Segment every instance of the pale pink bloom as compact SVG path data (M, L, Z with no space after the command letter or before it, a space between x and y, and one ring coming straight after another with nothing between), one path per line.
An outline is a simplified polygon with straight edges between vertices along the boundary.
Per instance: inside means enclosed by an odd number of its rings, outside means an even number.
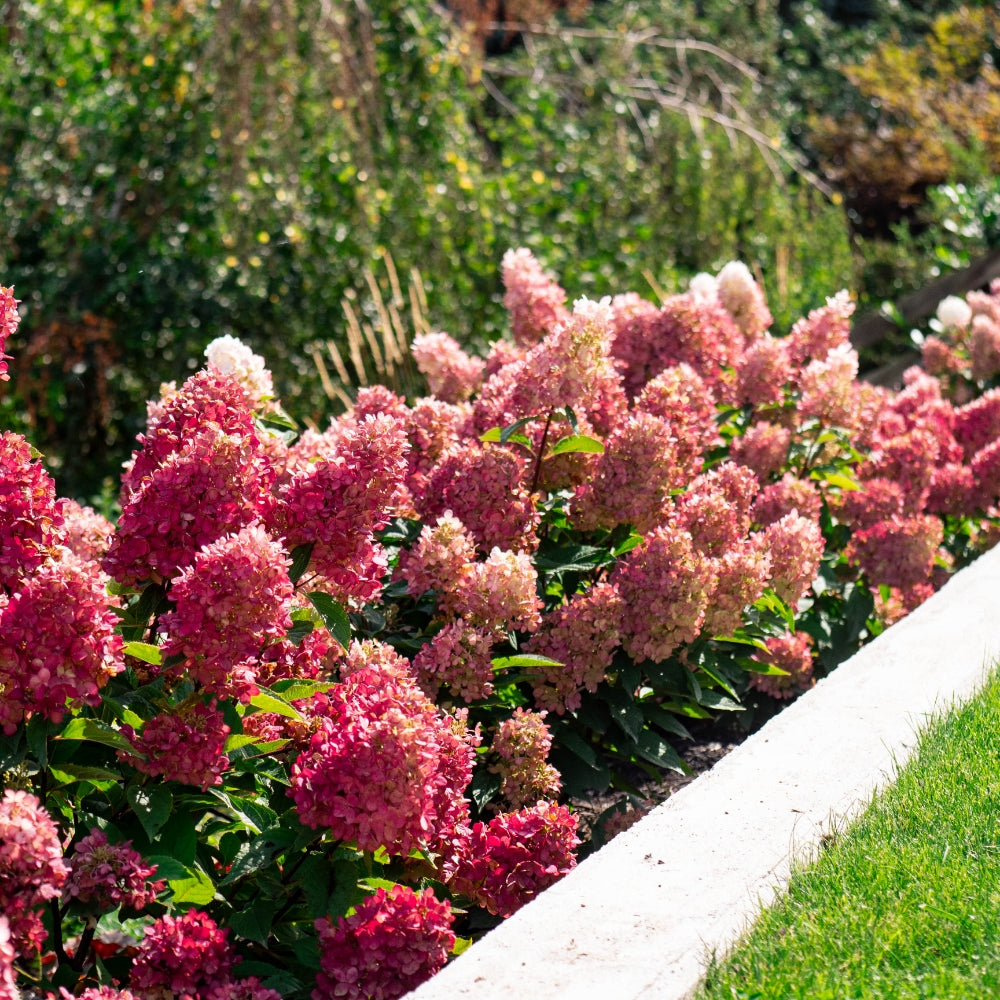
M618 564L611 579L622 599L622 644L626 652L636 660L650 659L656 662L664 661L677 647L692 642L701 631L710 600L716 589L716 576L712 560L697 550L689 533L668 524L650 532L640 545L630 551Z
M193 908L177 917L167 914L157 919L146 930L130 972L130 987L137 996L154 1000L163 996L164 990L178 997L203 998L214 988L224 986L230 981L233 967L238 960L228 940L228 928L220 928L209 915Z
M425 524L417 541L411 549L400 552L397 574L407 582L409 594L418 597L429 589L439 592L439 603L447 603L447 596L456 590L476 559L475 542L460 521L449 511L445 511L433 525Z
M555 330L568 317L565 307L566 293L558 284L546 276L531 251L525 248L509 250L503 255L502 274L505 291L503 303L510 315L511 329L515 342L523 347L533 345Z
M140 911L146 908L166 886L165 880L153 880L157 870L155 865L147 866L142 856L131 847L131 841L109 844L106 833L95 828L75 845L73 853L69 858L69 874L63 889L63 899L72 899L99 913L112 910L119 906L131 910Z
M121 637L115 630L119 619L108 609L104 578L93 563L85 562L67 549L61 549L58 558L44 562L0 610L0 726L10 736L25 716L38 713L55 722L61 721L69 706L99 705L101 690L112 677L124 669Z
M242 695L233 675L233 668L242 661L257 658L267 643L284 637L292 623L290 616L293 588L288 573L292 562L281 544L271 539L258 523L207 545L196 553L194 561L174 579L170 592L175 607L161 616L160 629L168 636L161 646L164 657L182 656L185 660L172 668L176 673L189 676L215 695ZM257 693L252 685L247 697Z
M196 551L229 533L235 533L268 515L274 504L270 489L273 477L255 436L229 435L214 423L205 424L184 440L177 451L170 452L142 481L141 488L125 499L114 537L101 566L117 582L136 585L147 579L163 581L174 577L180 569L193 563Z
M704 272L700 272L690 279L688 289L689 293L697 302L711 302L718 299L718 283L716 277Z
M506 447L468 440L446 453L428 477L425 491L418 501L418 510L425 519L435 518L450 510L473 536L479 549L487 553L495 546L504 550L532 552L538 545L536 530L541 518L535 507L535 496L528 488L529 467L525 458Z
M38 909L48 901L58 897L69 870L63 860L58 831L53 821L36 796L26 791L6 789L0 799L0 914L6 917L8 934L5 951L31 958L35 958L45 942L45 932Z
M690 535L696 548L706 554L719 555L734 545L747 534L750 526L750 510L759 485L755 475L748 468L726 461L696 478L684 493L676 498L670 522Z
M754 340L763 334L773 322L762 290L753 277L748 267L740 261L732 261L724 266L716 278L718 300L731 316L748 340Z
M810 481L800 479L792 473L787 473L778 481L768 485L761 491L753 502L752 511L753 522L763 526L773 523L794 510L811 519L818 520L822 506L822 498L818 490Z
M468 355L452 337L442 332L417 335L412 341L411 350L418 369L425 377L432 395L448 403L458 403L471 397L479 388L483 381L484 361Z
M824 539L817 520L792 512L772 524L765 527L759 536L761 546L770 553L772 563L770 586L781 599L794 610L801 598L808 592L816 578L824 550Z
M224 335L213 340L204 348L208 368L236 379L247 391L256 404L260 403L274 396L272 376L263 357L253 352L251 348L237 338L230 335Z
M489 769L501 776L501 792L511 809L516 810L545 799L554 799L560 793L561 781L558 771L546 760L551 748L552 736L544 719L546 714L527 711L519 707L512 716L500 723L489 747L496 759Z
M857 406L854 385L858 369L858 358L856 352L847 345L830 350L824 359L811 361L801 372L799 378L799 387L801 394L798 411L800 421L815 418L825 425L852 428L857 420Z
M63 509L55 498L55 483L32 453L31 447L23 436L10 432L1 432L0 437L0 588L16 589L44 561L54 545L59 542L59 531L63 522Z
M211 425L224 435L250 439L254 451L259 446L254 423L254 398L235 377L205 368L187 379L179 390L168 391L168 395L153 411L145 432L138 437L139 446L122 480L122 505L123 509L133 496L144 488L144 481L172 455L181 451L184 444Z
M229 760L224 751L229 729L214 702L209 705L195 702L182 708L162 712L146 722L138 734L129 724L122 726L121 732L129 740L136 752L145 756L145 760L119 751L119 756L141 772L201 788L203 792L208 788L222 783L222 773L228 768Z
M936 311L936 317L944 329L962 329L968 326L973 317L973 311L969 304L962 298L952 295L945 298L939 302Z
M486 824L479 822L474 824L464 845L457 872L449 883L452 890L468 897L492 913L506 918L575 867L576 861L574 852L579 843L576 833L576 819L566 807L540 801L535 806L510 813L502 813Z
M766 639L767 652L759 651L754 654L754 659L785 671L785 675L767 675L754 672L750 673L750 687L777 699L790 699L815 685L813 674L812 638L805 632L797 631Z
M447 686L449 692L470 702L489 697L493 690L492 647L499 638L494 632L472 626L460 619L447 625L417 652L413 660L413 667L422 689L433 699L442 684Z
M0 1000L20 1000L20 994L16 984L14 963L17 959L18 955L11 938L11 926L7 916L0 914Z
M546 657L556 664L532 667L533 693L537 707L560 714L580 707L582 689L594 692L611 667L614 651L621 641L622 600L616 589L608 583L598 583L581 594L574 594L566 604L559 606L545 615L541 629L524 644L523 651Z
M13 287L5 287L0 284L0 381L9 381L7 362L12 357L4 353L7 340L16 332L20 319L17 307L19 302L13 295Z
M736 366L737 378L736 394L738 404L760 405L780 402L783 398L786 384L792 379L792 368L788 353L786 341L764 334L749 346Z
M792 437L791 429L766 421L759 421L748 427L744 434L733 439L730 443L729 453L732 460L751 469L762 482L772 475L780 471L787 460Z
M409 660L401 655L389 644L375 639L363 640L352 640L340 666L340 679L344 680L361 670L366 669L377 671L385 679L399 681L408 686L413 679Z
M755 539L742 539L714 560L713 569L717 581L715 591L707 609L702 631L707 635L722 636L730 635L742 625L745 609L760 598L771 577L771 555Z
M659 417L667 422L677 455L677 461L687 476L693 476L702 470L705 453L719 443L715 401L712 393L705 382L689 364L682 363L668 367L647 382L635 400L635 409Z
M846 290L842 290L834 296L827 299L824 306L811 311L808 316L800 319L794 325L787 340L791 362L795 368L801 368L810 361L825 359L831 350L839 349L849 346L851 321L855 308L855 304Z
M60 505L64 520L61 536L62 543L83 559L99 561L106 555L115 527L109 520L89 506L83 506L71 499L60 499Z
M656 804L654 800L648 799L642 804L633 806L624 801L612 812L604 817L600 825L600 829L605 843L634 826L642 819L650 813Z
M984 316L977 316L973 319L969 342L969 352L971 364L971 375L974 380L980 381L990 379L1000 371L1000 324Z
M484 379L490 379L503 368L522 360L527 352L527 347L521 346L504 339L499 339L490 344L490 349L485 360Z
M344 415L348 424L354 427L368 416L387 415L403 422L407 418L409 411L404 398L383 385L361 386L356 391L354 404L349 414Z
M308 747L293 764L290 791L303 825L326 830L331 838L355 844L359 849L372 852L383 846L389 853L406 857L413 848L426 847L467 817L467 806L463 794L471 775L473 752L411 679L365 667L349 675L344 682L333 688L324 699L319 726ZM447 763L453 783L447 784L441 770Z
M407 483L409 491L414 498L421 497L425 488L428 474L447 451L461 442L463 425L470 419L471 409L467 404L457 405L429 398L416 400L407 419L407 434L411 447L407 457Z
M903 513L904 504L903 489L899 483L886 478L876 477L862 482L858 490L846 490L841 493L837 502L837 516L841 522L856 528L866 528L880 521L887 520Z
M676 446L667 420L642 411L636 411L629 415L611 434L588 482L578 488L570 506L574 523L581 529L611 528L626 522L642 533L663 523L669 513L671 493L686 483L686 473L679 463Z
M313 1000L394 1000L410 992L444 966L455 942L455 936L451 929L453 918L449 903L437 900L429 887L419 894L407 886L395 885L388 891L381 887L347 916L340 917L334 925L329 918L318 919L315 924L319 937L321 970L317 975L317 988L310 994Z
M451 606L471 624L485 630L510 629L521 631L535 631L539 624L542 604L536 593L537 573L528 554L503 551L495 546L484 561L473 563L459 581Z
M657 352L661 345L656 340L654 330L659 320L660 310L656 305L634 293L616 295L612 300L612 330L611 353L622 370L624 390L629 401L636 396L651 377L673 362L673 358L662 359Z
M895 517L856 531L845 551L848 560L862 570L873 584L884 584L905 589L929 582L937 550L941 544L943 531L941 521L929 514L909 517Z

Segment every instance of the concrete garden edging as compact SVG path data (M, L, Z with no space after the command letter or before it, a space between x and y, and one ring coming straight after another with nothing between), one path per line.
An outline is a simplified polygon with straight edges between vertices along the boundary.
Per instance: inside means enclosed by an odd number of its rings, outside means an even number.
M413 1000L681 1000L699 984L709 952L725 948L787 879L791 861L806 854L832 826L852 817L893 774L916 744L915 734L928 715L972 694L1000 652L1000 545L957 574L937 594L842 665L726 757L489 934L431 980L407 995Z

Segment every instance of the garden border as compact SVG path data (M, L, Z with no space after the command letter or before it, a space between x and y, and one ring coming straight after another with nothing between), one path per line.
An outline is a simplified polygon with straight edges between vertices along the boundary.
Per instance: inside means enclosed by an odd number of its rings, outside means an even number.
M996 604L1000 589L999 545L959 573L918 609L880 636L705 773L486 936L427 983L407 995L413 1000L590 1000L682 1000L699 984L709 953L725 948L787 879L791 860L807 856L830 830L857 813L917 745L915 735L926 716L974 693L1000 649Z

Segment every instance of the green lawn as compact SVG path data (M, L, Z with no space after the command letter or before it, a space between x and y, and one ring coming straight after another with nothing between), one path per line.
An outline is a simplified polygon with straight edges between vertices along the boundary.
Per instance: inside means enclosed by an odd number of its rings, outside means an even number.
M895 783L874 801L857 822L831 840L813 863L796 871L782 900L759 916L749 934L727 958L712 963L697 999L779 1000L796 997L824 1000L855 998L922 998L971 1000L1000 996L1000 680L994 675L975 700L934 720L922 734L918 751L901 770Z

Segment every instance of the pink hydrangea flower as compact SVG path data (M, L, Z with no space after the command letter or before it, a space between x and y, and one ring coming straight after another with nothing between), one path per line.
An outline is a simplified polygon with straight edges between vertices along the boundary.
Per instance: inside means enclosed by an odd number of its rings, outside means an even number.
M770 553L772 566L770 586L781 599L793 609L807 592L817 576L824 549L824 539L817 520L792 512L764 528L759 537L761 545Z
M552 736L545 722L545 712L537 713L517 708L512 716L500 723L489 748L497 758L489 769L502 777L501 792L511 809L516 810L536 803L540 800L554 799L562 788L559 772L546 760L551 748Z
M118 582L135 584L147 579L168 580L194 561L196 551L225 535L236 532L266 516L274 504L270 491L273 475L254 436L228 435L217 424L206 424L164 457L161 463L142 480L141 489L125 498L117 530L102 566Z
M952 462L938 466L934 469L924 505L925 511L932 514L950 514L959 516L968 512L979 499L973 469L964 464Z
M812 637L800 631L766 639L767 653L760 651L754 654L754 659L762 663L773 666L785 671L785 675L768 675L757 673L750 673L750 687L777 699L789 699L813 686L815 682L813 675Z
M141 911L166 887L165 880L153 880L157 866L147 866L140 854L131 848L131 841L110 845L105 833L98 829L93 829L77 843L69 860L69 874L63 889L63 898L77 901L100 913L114 909L120 905L126 909Z
M859 490L846 490L841 493L836 503L838 520L855 528L866 528L880 521L886 520L903 513L903 489L899 483L882 477L876 477L862 482Z
M771 555L754 539L742 539L714 560L713 569L716 579L716 588L706 613L702 629L707 635L722 636L729 635L743 623L743 615L746 608L760 598L771 577Z
M843 346L831 350L824 359L811 361L799 374L799 387L801 394L798 410L800 420L816 419L825 425L853 428L857 421L857 399L854 390L858 367L857 353L851 347Z
M316 679L333 677L344 650L326 629L319 628L307 634L298 645L286 639L269 644L257 661L258 683L266 687L272 686L275 681L285 679Z
M0 381L10 381L6 362L12 357L4 353L7 340L16 332L20 319L17 307L19 302L13 295L13 287L5 287L0 284Z
M451 929L453 918L449 903L437 900L429 887L419 894L407 886L395 885L390 891L380 888L347 916L339 918L335 925L327 918L318 919L315 925L319 935L321 971L317 975L317 987L311 994L313 1000L394 1000L410 992L444 966L455 942L455 936Z
M205 347L205 354L208 369L236 379L245 388L253 402L258 406L274 396L273 381L271 373L267 368L263 357L254 353L250 347L237 338L230 335L224 335L213 340Z
M60 1000L141 1000L130 989L121 989L107 985L86 988L76 996L64 987L60 987L59 994ZM53 994L49 994L50 999Z
M220 928L208 914L192 909L178 917L167 914L157 919L146 931L131 968L130 987L139 997L157 1000L166 989L176 996L193 1000L204 997L214 988L224 986L230 981L232 968L237 960L227 939L228 929Z
M89 506L83 506L71 499L60 499L60 504L63 517L62 543L83 559L99 561L106 555L115 527L109 520Z
M541 629L524 644L525 652L547 657L559 665L533 667L532 687L536 705L540 708L560 714L580 707L582 689L594 692L611 667L614 651L621 641L622 599L616 588L608 583L598 583L581 594L573 595L567 603L556 608L545 616Z
M742 436L734 438L730 444L729 454L733 461L746 466L754 472L762 482L772 475L780 471L787 461L792 434L789 428L766 421L759 421L749 426Z
M558 284L545 275L539 263L527 248L506 251L502 263L502 278L506 290L503 302L510 315L511 329L515 342L522 347L535 344L557 328L568 317L565 307L566 293Z
M36 797L27 791L6 789L0 799L0 911L7 919L9 936L6 949L27 957L40 951L45 939L45 933L38 910L46 901L58 897L68 872L62 853L58 831L52 819Z
M737 365L736 401L740 404L761 405L780 402L783 398L785 386L792 378L792 368L787 349L786 341L775 338L765 334L750 345Z
M931 376L945 376L955 374L962 370L964 363L962 358L956 351L953 346L936 336L927 336L921 345L921 360L924 368Z
M176 710L160 713L147 722L138 735L130 725L122 726L122 734L130 741L137 752L145 755L146 761L119 751L119 755L141 772L197 787L203 791L222 782L222 775L230 762L224 750L229 730L215 704L206 705L200 701Z
M732 261L724 266L716 277L716 292L718 300L731 316L748 340L754 340L766 331L773 321L765 300L763 292L753 277L748 267L740 261Z
M108 608L104 577L96 569L96 564L85 562L67 549L61 549L58 557L43 564L0 610L0 725L9 736L26 715L38 712L53 721L61 721L69 705L99 705L100 691L111 677L124 670L121 638L115 631L118 619Z
M693 641L701 631L710 599L716 590L716 577L713 561L697 550L689 533L668 524L653 531L621 560L612 575L611 581L617 588L622 601L622 644L626 652L636 660L650 659L656 662L664 660L679 646Z
M863 570L872 582L906 589L929 580L937 551L942 541L942 525L939 519L930 515L920 515L909 517L896 517L857 531L844 551L848 559Z
M484 360L467 355L455 340L446 333L438 332L417 335L412 341L411 350L418 369L425 377L432 395L448 403L456 403L466 400L477 391L483 380Z
M539 545L536 530L541 518L535 507L535 495L529 491L527 484L528 468L524 458L505 447L470 440L448 452L430 474L424 494L418 501L418 508L425 519L437 518L449 510L468 529L481 552L489 552L494 546L508 551L531 552Z
M234 687L233 666L258 656L266 643L283 637L292 623L289 615L294 588L287 574L292 562L281 545L270 538L258 523L223 537L199 550L192 565L184 569L174 580L170 592L175 607L161 617L161 630L169 636L162 644L163 657L182 656L185 660L174 669L201 683L208 691L221 695L241 693L238 685Z
M982 448L972 456L971 471L973 478L974 488L969 498L979 508L988 509L1000 494L1000 439Z
M969 341L969 353L971 364L971 375L974 380L979 381L990 379L1000 371L1000 324L986 316L978 315L973 318Z
M786 473L780 480L765 487L755 499L751 510L753 521L761 526L765 526L779 520L788 513L794 511L810 519L818 520L822 507L822 498L817 488L810 481L801 479L791 473Z
M411 595L418 596L429 590L447 593L455 590L467 574L476 556L474 541L461 522L448 510L432 524L424 525L417 541L411 549L400 552L397 574L407 582L408 590Z
M54 481L44 470L40 462L33 458L31 446L21 435L3 431L0 435L0 588L16 589L45 559L52 546L59 541L58 532L63 520L62 508L56 503Z
M940 458L938 437L933 430L923 426L918 426L910 430L880 442L876 451L870 454L859 470L861 477L866 480L879 478L899 485L904 510L914 513L921 510Z
M445 453L461 441L463 425L470 419L471 409L468 405L448 404L438 399L418 399L413 406L407 419L407 435L411 448L407 456L407 485L412 497L419 497L425 489L428 475Z
M204 1000L282 1000L281 994L277 991L263 986L260 980L256 977L251 976L242 979L232 980L210 987L204 994Z
M689 533L695 546L702 552L713 555L719 555L736 544L749 530L751 505L758 490L758 482L752 470L727 461L699 476L692 482L686 492L676 498L670 523Z
M574 523L583 530L610 528L623 523L630 524L641 532L646 532L663 523L669 514L671 493L685 484L687 475L680 462L670 425L666 420L643 411L636 411L629 415L611 434L588 482L578 488L571 504Z
M495 546L485 560L471 564L468 571L460 580L452 604L456 611L471 624L486 630L509 628L524 631L534 631L540 623L541 602L537 595L537 573L528 554L503 551Z
M576 833L576 819L566 807L540 801L534 806L510 813L502 813L486 824L479 822L474 824L466 841L456 875L450 880L450 887L497 915L508 917L575 867L576 861L574 852L579 843Z
M472 750L466 747L465 761L468 777L449 787L442 776L442 758L461 753L459 737L410 678L362 667L329 692L323 705L319 728L312 738L308 751L301 754L292 768L291 790L301 821L307 826L326 829L333 838L355 843L360 849L373 851L383 846L391 853L405 856L415 847L425 846L445 830L452 829L468 809L462 793L471 778Z
M954 437L963 448L965 456L969 458L982 448L1000 437L1000 387L985 391L978 399L954 410Z
M187 379L179 390L168 391L166 398L153 410L145 432L138 437L139 449L133 454L132 461L122 481L122 505L123 509L132 496L144 489L144 480L160 467L169 456L181 451L184 443L201 432L209 425L214 425L224 435L250 439L257 445L254 421L254 401L251 395L236 378L214 369L204 369Z
M494 632L472 626L460 619L447 625L413 657L413 668L423 689L433 698L442 684L446 685L451 693L469 702L489 697L493 690L492 647L498 639Z
M679 465L688 476L694 476L702 470L705 452L715 446L719 439L716 417L715 399L705 382L691 366L684 362L666 368L646 383L635 400L635 409L663 419L669 426Z
M845 289L828 298L824 306L813 310L805 317L795 322L788 339L790 359L795 368L804 367L809 361L825 359L830 351L849 345L851 320L856 306Z
M0 1000L21 1000L19 991L16 984L14 963L17 959L18 955L13 943L10 923L6 915L0 914Z

